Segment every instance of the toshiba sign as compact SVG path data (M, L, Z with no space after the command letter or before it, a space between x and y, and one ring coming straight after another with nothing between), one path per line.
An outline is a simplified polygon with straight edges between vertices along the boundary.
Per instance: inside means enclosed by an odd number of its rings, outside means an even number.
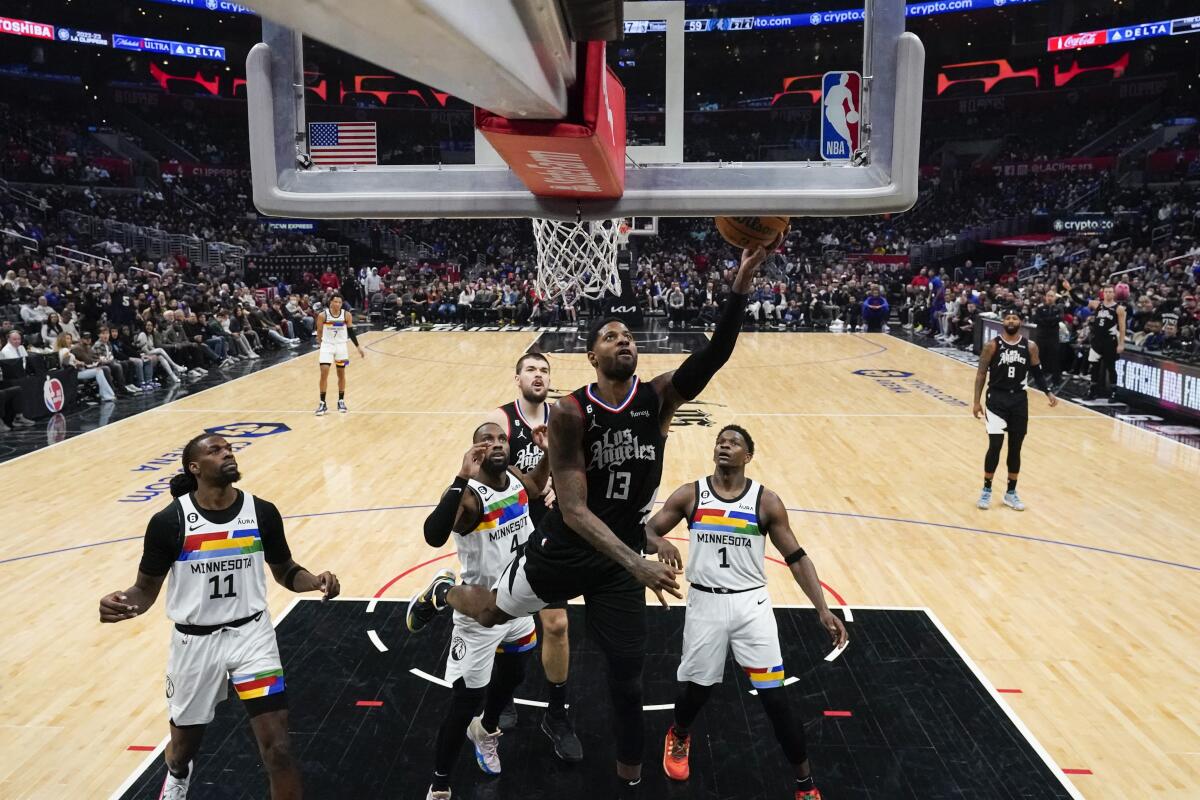
M19 36L49 40L53 40L55 36L55 29L53 25L25 20L0 17L0 33Z

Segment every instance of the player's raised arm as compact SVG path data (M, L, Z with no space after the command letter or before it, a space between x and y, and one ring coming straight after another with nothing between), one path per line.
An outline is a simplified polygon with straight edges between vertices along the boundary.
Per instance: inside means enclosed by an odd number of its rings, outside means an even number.
M471 445L464 456L462 465L453 482L443 494L438 504L424 521L424 537L431 547L441 547L449 538L452 531L464 532L473 529L478 522L481 509L474 493L468 490L468 481L478 474L488 447L486 441Z
M674 569L664 564L646 560L623 543L604 522L589 509L583 441L584 432L582 411L576 402L559 402L551 410L549 428L549 459L559 506L565 523L598 551L629 572L643 585L659 593L665 591L682 600Z
M743 250L740 266L732 285L732 293L727 301L711 338L703 348L691 354L678 369L656 376L652 381L652 385L661 399L660 418L664 435L676 410L685 402L697 397L716 373L728 360L732 353L742 326L749 292L758 269L768 255L780 245L788 233L785 229L769 246Z
M792 530L786 508L775 492L764 489L762 496L762 514L759 520L766 525L771 541L783 556L796 582L816 608L822 625L829 634L834 647L842 647L848 638L844 623L829 608L813 562L798 543Z

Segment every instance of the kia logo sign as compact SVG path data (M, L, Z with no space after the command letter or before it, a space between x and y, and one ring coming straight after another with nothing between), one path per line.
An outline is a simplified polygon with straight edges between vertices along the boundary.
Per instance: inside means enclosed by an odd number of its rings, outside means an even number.
M47 378L43 387L43 395L45 404L48 410L52 413L57 413L61 411L65 404L65 392L61 381L56 378Z

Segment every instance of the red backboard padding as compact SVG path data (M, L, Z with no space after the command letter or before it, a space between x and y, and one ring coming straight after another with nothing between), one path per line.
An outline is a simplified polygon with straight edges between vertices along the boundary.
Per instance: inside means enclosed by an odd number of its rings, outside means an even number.
M579 93L570 105L578 113L565 120L511 120L479 108L475 110L476 127L534 195L553 198L612 199L623 195L625 172L625 96L623 86L605 63L605 42L587 42L578 84L571 91Z

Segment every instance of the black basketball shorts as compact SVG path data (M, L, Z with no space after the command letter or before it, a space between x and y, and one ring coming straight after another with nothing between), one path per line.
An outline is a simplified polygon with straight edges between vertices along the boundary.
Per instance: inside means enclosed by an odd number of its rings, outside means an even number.
M1023 390L1005 391L989 392L985 403L985 415L988 434L1005 434L1022 436L1027 433L1029 416L1027 392Z

